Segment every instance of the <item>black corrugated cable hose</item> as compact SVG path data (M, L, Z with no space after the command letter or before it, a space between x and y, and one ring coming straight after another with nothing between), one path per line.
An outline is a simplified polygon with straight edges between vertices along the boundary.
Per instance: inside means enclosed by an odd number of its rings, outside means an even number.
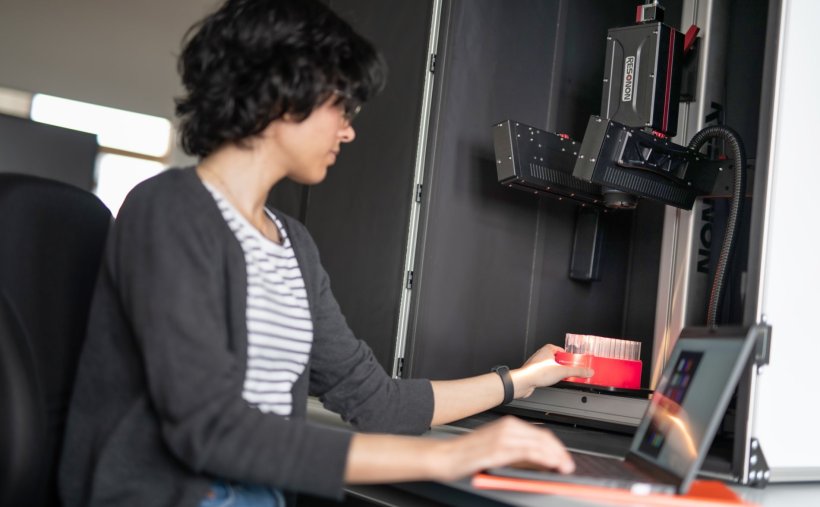
M732 199L723 242L714 277L710 295L707 316L707 325L713 327L717 325L720 303L728 272L728 264L735 246L739 219L741 215L745 195L746 177L746 158L745 151L741 138L733 129L725 126L709 126L698 132L689 143L689 148L698 151L709 141L714 140L724 141L727 154L732 161L734 169L733 188L731 198Z

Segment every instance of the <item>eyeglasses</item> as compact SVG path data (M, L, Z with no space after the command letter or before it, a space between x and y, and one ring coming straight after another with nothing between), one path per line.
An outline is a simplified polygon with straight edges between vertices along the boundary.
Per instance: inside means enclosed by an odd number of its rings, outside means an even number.
M362 107L361 104L355 104L349 106L345 104L345 109L343 117L348 124L352 124L353 120L357 117L360 112Z
M336 104L342 104L343 110L343 118L347 124L352 124L353 121L361 111L362 105L356 98L349 94L336 89L333 93L338 97Z

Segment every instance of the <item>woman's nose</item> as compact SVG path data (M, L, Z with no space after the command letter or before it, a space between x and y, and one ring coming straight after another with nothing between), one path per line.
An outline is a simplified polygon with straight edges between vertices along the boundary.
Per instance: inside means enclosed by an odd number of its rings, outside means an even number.
M351 142L355 139L356 135L355 131L351 124L347 123L340 132L340 137L341 141L347 143Z

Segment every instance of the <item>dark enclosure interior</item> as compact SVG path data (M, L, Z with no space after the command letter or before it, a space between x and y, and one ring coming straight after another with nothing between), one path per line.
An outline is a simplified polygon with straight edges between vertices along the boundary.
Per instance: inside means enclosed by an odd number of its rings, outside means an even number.
M603 238L600 281L579 282L568 278L578 205L502 187L497 183L491 126L508 119L581 140L589 115L599 113L607 28L633 23L635 2L556 1L482 2L453 2L445 13L441 74L437 77L436 114L431 142L435 148L424 183L431 189L424 202L423 242L418 248L418 290L414 289L411 331L410 375L419 377L450 378L480 373L499 363L517 365L544 343L562 344L566 332L626 338L643 342L642 357L646 364L651 356L663 207L645 200L635 211L613 211L602 214ZM642 382L648 383L648 367Z
M664 206L643 199L636 210L609 211L602 216L603 236L599 281L575 281L568 276L579 205L498 185L494 158L492 126L509 119L581 140L589 115L600 113L607 29L632 24L637 0L474 0L444 1L434 83L411 306L404 377L453 378L485 372L495 363L517 365L544 343L562 344L566 332L593 334L642 341L643 387L649 383L664 212ZM275 187L270 202L306 223L318 244L336 296L354 332L374 349L378 360L389 371L392 366L405 273L406 240L414 189L413 179L425 77L428 71L427 48L433 1L332 0L328 3L380 48L389 67L388 85L382 94L367 105L355 124L357 140L345 148L323 184L309 188L286 183ZM721 120L742 133L749 155L755 151L767 1L730 2L725 102ZM749 224L742 231L730 281L728 321L739 322ZM681 29L682 0L666 1L666 23ZM717 239L726 211L726 201L717 200L713 235Z

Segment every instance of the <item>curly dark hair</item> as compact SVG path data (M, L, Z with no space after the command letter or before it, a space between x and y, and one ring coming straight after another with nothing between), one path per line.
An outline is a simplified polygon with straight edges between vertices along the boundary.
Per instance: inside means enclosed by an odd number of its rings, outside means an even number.
M180 120L181 147L189 154L204 157L228 142L243 143L246 139L263 131L271 122L289 113L299 122L335 93L350 111L380 91L385 82L386 66L374 47L333 12L316 0L228 0L222 7L193 26L185 36L186 41L178 66L187 95L176 100L176 113Z

